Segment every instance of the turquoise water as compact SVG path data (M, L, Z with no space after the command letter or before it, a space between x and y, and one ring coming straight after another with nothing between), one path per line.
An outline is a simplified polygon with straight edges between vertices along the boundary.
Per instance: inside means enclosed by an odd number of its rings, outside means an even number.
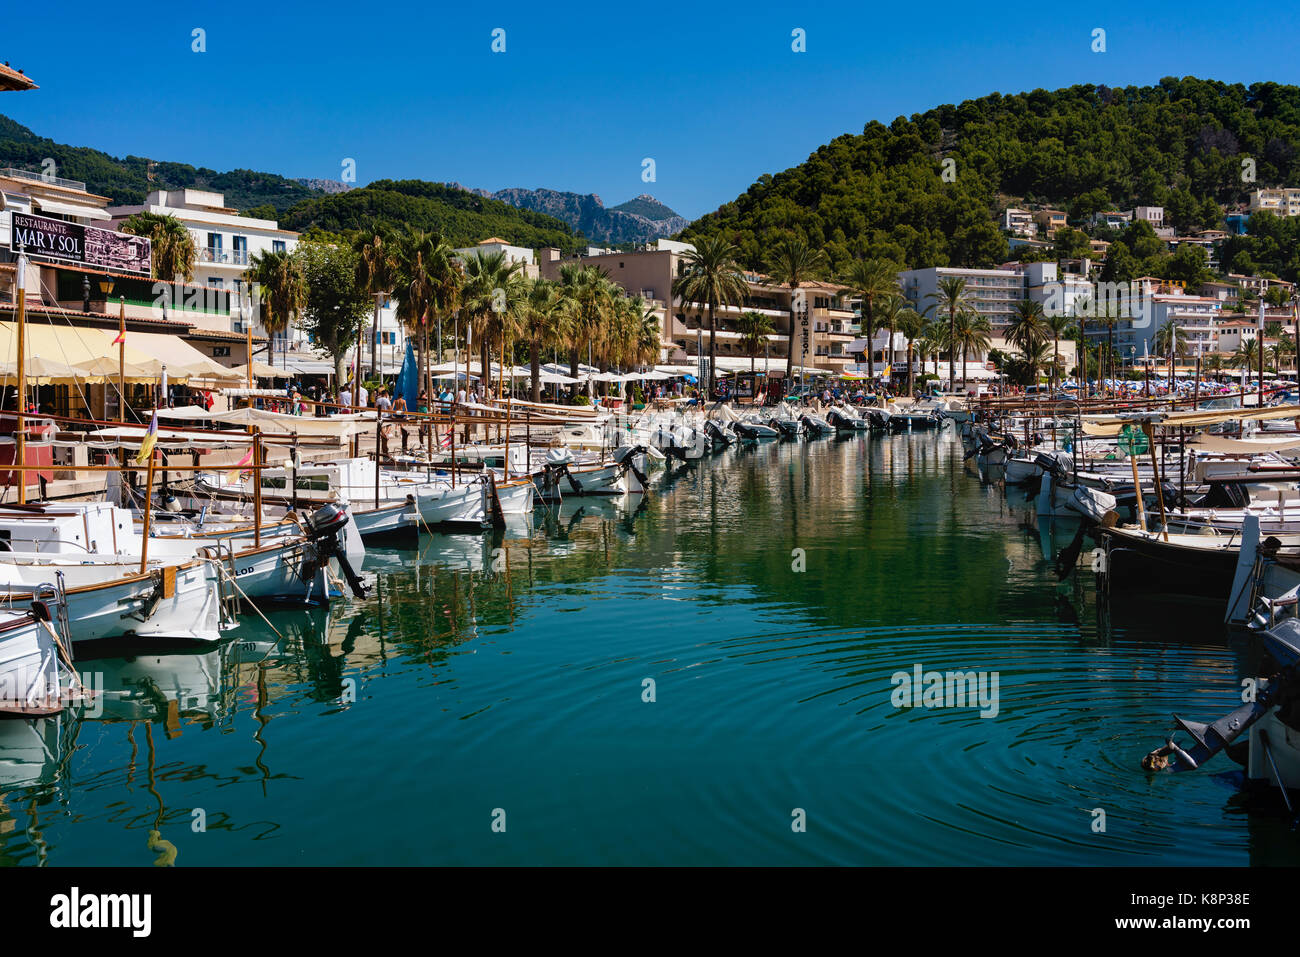
M10 864L148 865L173 846L177 866L237 864L1256 864L1300 861L1288 819L1270 801L1239 794L1237 767L1221 755L1204 773L1147 778L1137 761L1165 737L1171 711L1208 719L1236 706L1238 677L1251 673L1247 646L1229 640L1206 607L1099 608L1090 574L1058 586L1046 555L1070 540L1074 525L1040 528L1022 494L979 483L949 431L877 438L859 437L738 449L669 475L636 513L610 501L573 500L499 536L429 536L413 551L371 549L364 569L377 583L370 598L322 612L269 612L274 631L251 615L222 648L78 662L111 692L99 717L0 723L0 861ZM998 715L981 719L978 708L894 708L891 675L914 668L998 673ZM1094 832L1094 808L1105 811L1105 832Z

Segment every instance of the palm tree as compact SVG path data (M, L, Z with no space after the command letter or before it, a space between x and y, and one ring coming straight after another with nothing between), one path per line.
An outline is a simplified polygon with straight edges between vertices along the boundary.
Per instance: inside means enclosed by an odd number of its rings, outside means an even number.
M541 395L540 372L540 354L546 347L561 340L566 316L563 306L563 298L556 283L543 278L534 278L528 284L527 293L521 304L521 331L529 346L531 382L531 401L540 402Z
M925 319L925 326L922 333L922 350L925 355L933 355L935 362L935 374L937 379L939 373L939 357L942 350L947 347L948 337L948 328L946 323L930 314L935 307L932 305L921 313Z
M491 364L494 342L500 342L503 366L505 362L505 341L519 312L518 304L524 293L521 262L509 260L504 250L494 250L468 255L465 260L465 281L461 292L462 310L472 334L479 338L480 381L485 395L489 394L491 386Z
M1049 333L1046 322L1046 318L1042 304L1033 300L1023 299L1016 302L1012 320L1008 325L1005 338L1026 353L1032 350L1032 347L1045 342Z
M260 298L263 308L262 321L273 342L276 333L286 330L307 306L309 290L300 260L289 251L265 251L253 255L243 275L245 280L256 285L260 290ZM273 360L272 345L268 343L269 358ZM250 365L254 358L250 355L248 359Z
M396 260L395 290L398 302L398 316L408 334L417 337L423 387L427 397L433 394L430 367L429 325L431 317L449 317L458 307L463 276L453 247L437 232L431 233L415 230L401 236L396 242L394 253Z
M1275 371L1279 376L1282 371L1282 364L1296 353L1294 344L1290 338L1286 336L1280 336L1276 345L1271 351L1275 362Z
M955 379L956 350L958 346L957 325L957 318L960 312L969 307L966 301L966 278L958 276L945 276L939 278L936 292L928 296L940 313L946 312L949 320L946 341L949 351L950 373L949 384L951 389Z
M1173 346L1173 351L1179 355L1185 354L1187 339L1185 330L1174 322L1169 322L1158 329L1153 340L1157 352L1161 355L1168 356L1171 350L1171 339Z
M879 322L888 331L887 345L882 357L892 377L893 373L892 369L894 354L894 336L900 318L905 312L911 311L910 302L899 293L888 297L882 302L880 309Z
M906 308L899 313L896 319L897 327L907 341L907 387L908 395L914 395L913 356L913 342L923 335L926 324L926 318L914 309Z
M709 328L709 379L706 392L712 394L716 376L716 310L720 305L737 306L743 303L748 293L748 286L743 272L736 260L738 249L719 234L697 239L694 250L683 255L684 270L673 281L672 294L680 299L684 308L690 303L707 305Z
M991 324L989 320L972 309L967 308L959 311L956 315L956 345L960 347L962 358L962 392L966 392L967 382L967 360L969 353L973 351L977 353L987 350L990 343Z
M1051 367L1055 360L1054 356L1049 353L1046 341L1031 340L1028 344L1022 347L1020 351L1012 355L1013 362L1021 366L1028 374L1029 382L1024 384L1037 384L1039 369L1045 369Z
M1257 368L1259 360L1258 341L1255 337L1242 339L1236 350L1229 357L1229 364L1238 368L1244 367L1248 370Z
M755 375L755 364L756 354L767 341L767 336L774 331L771 319L762 313L753 310L742 313L736 323L737 330L740 334L742 346L751 359L751 377Z
M775 243L766 261L766 268L769 274L766 280L767 284L784 286L791 291L791 303L787 355L786 380L792 382L795 346L795 322L796 294L801 285L822 275L828 265L824 251L809 246L805 240L794 236L785 236Z
M853 261L840 280L850 291L861 299L861 330L868 343L868 376L874 380L874 346L873 341L877 324L877 308L892 298L901 298L901 290L898 283L898 267L887 260L869 259ZM890 346L892 350L892 321ZM893 314L893 318L897 318L897 309Z
M370 358L371 374L374 374L381 307L383 300L393 293L398 283L398 266L397 243L391 236L391 230L377 225L373 230L358 234L354 242L354 249L359 255L357 270L358 285L375 300L374 320L371 332Z
M1052 366L1053 376L1051 385L1054 391L1059 381L1062 363L1060 357L1059 343L1062 336L1068 336L1074 324L1074 319L1063 313L1054 312L1046 317L1045 322L1046 330L1050 333L1053 341L1053 355Z
M588 264L569 263L561 265L559 282L568 315L566 343L569 348L571 377L578 378L580 350L585 346L593 346L600 334L600 327L613 307L616 296L614 285L603 268ZM571 388L571 397L576 399L580 386L576 382Z
M148 237L151 243L151 263L152 277L156 280L171 281L178 275L188 282L193 280L197 251L192 234L179 219L173 216L141 211L131 215L119 227L120 231L134 235Z

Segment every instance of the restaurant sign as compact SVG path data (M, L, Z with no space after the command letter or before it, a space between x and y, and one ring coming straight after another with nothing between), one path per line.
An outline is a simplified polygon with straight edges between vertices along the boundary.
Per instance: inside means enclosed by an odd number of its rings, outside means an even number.
M151 246L148 238L15 211L11 213L10 248L13 252L23 251L32 259L38 261L89 267L99 270L133 274L147 277L151 275Z

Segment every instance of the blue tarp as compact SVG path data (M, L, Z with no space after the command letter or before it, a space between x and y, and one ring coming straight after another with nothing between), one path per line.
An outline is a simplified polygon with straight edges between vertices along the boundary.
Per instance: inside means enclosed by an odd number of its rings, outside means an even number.
M419 371L412 345L409 339L406 344L406 352L404 360L394 385L394 401L399 397L404 398L407 410L415 410L417 406L419 377Z

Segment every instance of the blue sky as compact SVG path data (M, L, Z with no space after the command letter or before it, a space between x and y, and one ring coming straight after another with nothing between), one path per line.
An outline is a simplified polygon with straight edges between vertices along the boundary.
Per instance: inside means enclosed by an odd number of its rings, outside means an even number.
M1113 86L1154 83L1166 75L1193 75L1230 81L1300 82L1298 59L1267 50L1274 38L1296 35L1300 17L1296 5L1206 2L1086 5L911 3L880 8L873 4L616 2L604 5L380 3L109 3L67 0L57 10L20 2L6 12L0 59L23 69L41 85L40 91L0 96L0 111L56 141L220 169L241 168L338 179L344 158L355 159L358 184L387 177L444 180L490 189L516 186L598 193L609 206L647 191L688 217L699 216L744 191L760 175L794 166L824 142L865 125L982 95L1099 81ZM1106 29L1106 53L1091 52L1092 30ZM807 53L791 51L793 29L806 30ZM491 52L493 29L506 30L506 53ZM642 182L642 159L655 159L656 182ZM192 51L194 28L206 30L206 53Z

